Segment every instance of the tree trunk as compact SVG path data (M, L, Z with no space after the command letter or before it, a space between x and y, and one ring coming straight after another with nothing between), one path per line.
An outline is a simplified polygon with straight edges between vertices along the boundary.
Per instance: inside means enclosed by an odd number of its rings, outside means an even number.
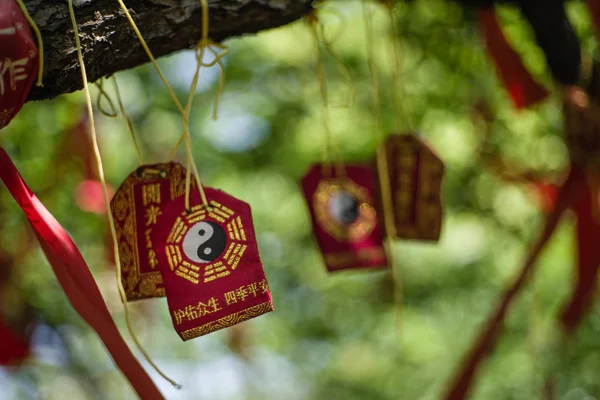
M94 81L104 76L148 62L148 58L116 0L74 0L76 17L79 26L83 52L89 80ZM76 91L82 88L75 43L66 0L24 0L25 4L42 33L45 49L44 87L33 87L28 100L50 99L64 93ZM124 0L155 56L159 57L179 50L192 48L201 37L201 8L199 0ZM256 32L290 23L310 12L312 0L209 0L210 18L210 38L218 42L227 38Z

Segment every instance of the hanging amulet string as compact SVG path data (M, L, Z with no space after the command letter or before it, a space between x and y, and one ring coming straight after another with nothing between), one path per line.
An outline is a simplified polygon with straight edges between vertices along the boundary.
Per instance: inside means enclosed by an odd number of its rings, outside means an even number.
M120 277L121 269L116 229L110 208L110 204L101 155L99 149L95 127L94 117L91 98L81 46L78 27L74 12L73 4L73 0L68 0L69 11L73 28L79 63L81 72L90 124L90 130L94 147L94 154L96 158L99 178L102 184L103 194L107 210L110 230L113 238L114 256L117 266L117 282L120 296L123 304L127 326L130 333L135 343L146 359L160 375L172 384L175 388L181 388L181 386L167 376L152 360L136 336L132 327L126 296Z
M203 7L203 36L196 49L197 66L186 108L182 108L169 86L123 3L119 0L131 24L181 112L184 123L182 136L171 154L172 158L180 143L185 142L188 165L185 182L185 195L164 204L158 224L151 232L150 239L156 251L157 264L164 282L166 295L174 327L184 341L248 320L273 310L272 298L259 255L249 206L219 190L203 187L193 158L189 122L191 103L195 93L201 66L219 65L222 73L218 94L222 91L224 69L220 59L226 54L226 48L208 40L208 4L206 0L200 0ZM213 62L204 64L202 59L206 47L216 56ZM198 191L191 192L191 165ZM225 50L219 55L209 46L215 46ZM217 96L214 117L216 118Z
M331 40L325 39L324 26L314 10L307 18L314 46L315 71L318 79L322 102L322 120L326 143L323 162L312 166L302 179L301 184L310 213L315 237L328 271L335 271L362 268L379 268L387 266L387 258L383 244L383 230L380 224L376 202L377 194L376 175L370 165L345 165L339 151L334 143L331 132L329 108L330 106L324 65L321 54L321 42L351 83L351 75L340 59L331 48ZM354 87L349 83L351 94Z

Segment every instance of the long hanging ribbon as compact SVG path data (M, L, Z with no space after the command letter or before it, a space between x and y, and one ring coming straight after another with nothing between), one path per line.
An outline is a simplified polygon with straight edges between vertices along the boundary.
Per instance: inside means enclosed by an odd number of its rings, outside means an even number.
M58 280L73 307L92 328L96 331L117 365L132 385L141 399L160 399L164 398L149 376L134 356L120 334L110 314L88 266L73 241L59 223L37 198L23 180L7 153L0 147L0 178L25 213L35 232L42 248L51 265Z
M471 349L444 398L446 400L461 400L466 398L471 388L480 364L491 350L495 343L500 325L504 319L510 305L529 277L533 272L538 257L557 226L560 218L566 209L580 198L584 191L585 179L584 173L580 169L573 167L566 181L561 187L557 201L553 210L546 218L545 225L541 235L530 251L520 273L515 281L506 291L495 311L488 320L474 345Z
M521 59L508 42L499 24L495 13L493 9L486 9L479 12L478 17L480 28L483 34L486 47L496 66L497 73L502 80L511 97L514 105L517 109L521 109L529 107L543 100L549 95L548 91L534 80L530 73L524 65Z
M577 252L578 256L577 269L577 278L572 297L569 303L565 308L561 316L561 321L566 333L571 334L579 324L592 303L593 297L595 292L600 263L600 246L598 246L598 240L600 237L600 227L593 215L593 207L597 207L597 204L592 204L593 201L597 203L598 199L594 197L589 184L586 182L584 186L584 193L581 198L573 207L577 217Z

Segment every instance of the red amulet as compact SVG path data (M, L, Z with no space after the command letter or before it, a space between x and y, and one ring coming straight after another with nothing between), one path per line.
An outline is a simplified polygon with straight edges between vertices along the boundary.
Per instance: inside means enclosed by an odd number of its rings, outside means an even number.
M5 127L16 115L20 110L25 102L38 72L38 64L36 60L38 56L38 49L32 37L27 20L15 0L0 0L0 128Z
M366 267L373 268L387 266L387 259L383 243L383 230L375 203L377 188L376 174L370 167L358 165L345 165L344 176L338 177L326 176L324 164L315 164L303 178L301 184L310 212L315 236L325 262L326 268L330 271Z
M434 152L414 135L392 135L386 140L385 147L389 169L388 177L391 189L394 222L396 237L407 239L434 241L439 240L443 214L441 198L441 185L444 172L444 164Z
M184 341L198 337L242 322L274 310L271 294L260 258L253 225L250 206L222 191L206 187L205 192L210 204L208 208L202 203L196 189L190 195L190 210L185 209L185 195L164 206L160 222L153 232L152 237L164 283L168 303L174 327Z
M146 166L142 166L128 176L116 192L111 202L111 211L115 224L119 248L119 256L122 269L121 277L128 301L156 297L163 297L165 292L156 254L151 235L163 213L163 208L171 201L183 195L185 191L185 180L186 170L180 165L176 163L166 163Z

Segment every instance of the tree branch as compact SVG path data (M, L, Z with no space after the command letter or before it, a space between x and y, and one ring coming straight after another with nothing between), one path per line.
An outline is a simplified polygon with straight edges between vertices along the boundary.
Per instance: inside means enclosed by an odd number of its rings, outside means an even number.
M132 68L147 62L148 58L116 0L74 0L76 16L79 25L84 57L89 80L93 81L121 70ZM24 0L32 17L40 29L44 39L46 64L44 72L44 87L33 87L28 100L50 99L64 93L76 91L82 88L73 34L66 0ZM201 37L201 9L199 0L124 0L156 58L179 50L192 48ZM300 18L311 10L312 0L209 0L210 16L210 38L220 42L227 38L251 33L288 24Z

